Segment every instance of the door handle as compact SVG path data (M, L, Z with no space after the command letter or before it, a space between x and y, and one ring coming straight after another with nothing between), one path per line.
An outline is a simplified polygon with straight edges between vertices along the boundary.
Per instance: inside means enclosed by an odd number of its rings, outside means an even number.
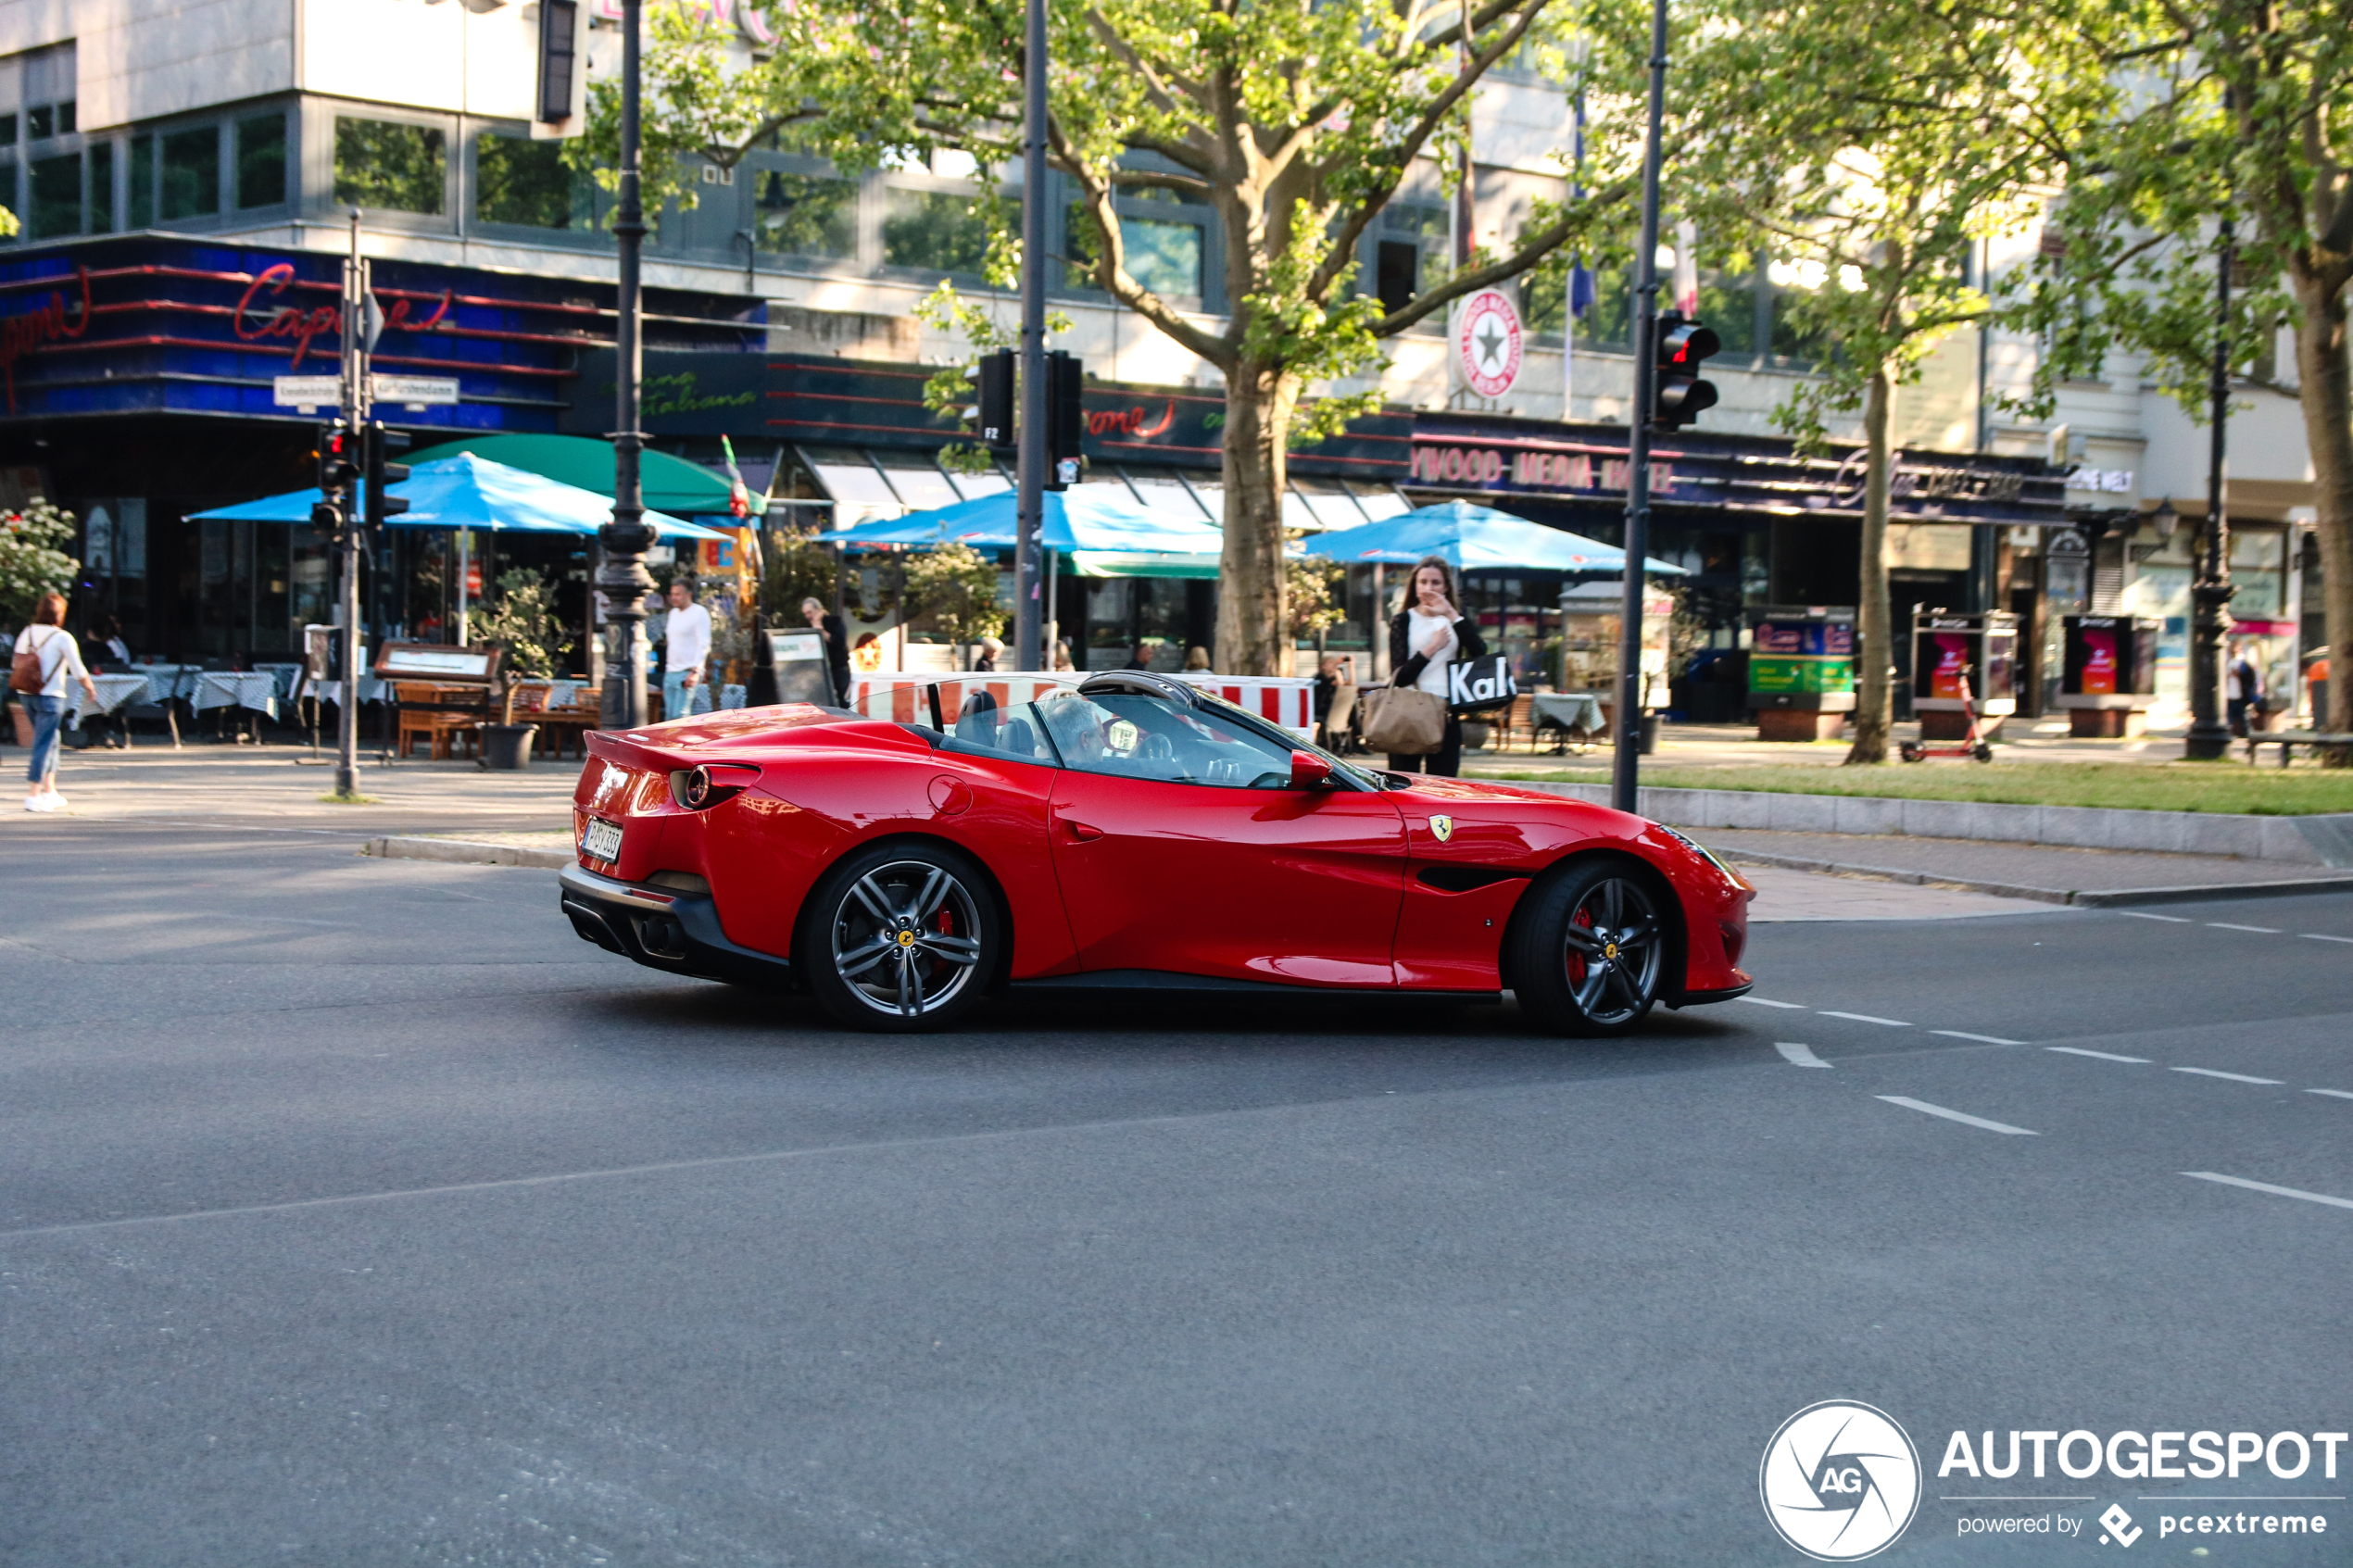
M1088 842L1097 840L1103 836L1101 830L1072 819L1063 818L1063 824L1070 837L1076 842Z

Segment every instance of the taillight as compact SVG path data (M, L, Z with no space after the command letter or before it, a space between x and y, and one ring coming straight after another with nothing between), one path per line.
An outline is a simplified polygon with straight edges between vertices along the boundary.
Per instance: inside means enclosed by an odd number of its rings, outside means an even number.
M732 797L757 780L761 770L750 764L714 763L670 773L671 792L674 802L686 810L705 810Z

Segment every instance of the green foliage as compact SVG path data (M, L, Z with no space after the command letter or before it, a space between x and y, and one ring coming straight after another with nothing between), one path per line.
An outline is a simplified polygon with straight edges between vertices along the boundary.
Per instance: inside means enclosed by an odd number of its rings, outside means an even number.
M78 526L74 515L43 499L35 499L20 511L0 512L0 618L16 626L28 621L41 596L49 592L69 592L82 563L58 547L71 543Z
M486 221L556 230L588 227L590 196L583 180L564 163L560 143L485 133L475 141L476 215Z
M1290 621L1290 633L1294 642L1307 640L1346 621L1346 610L1339 596L1345 579L1345 568L1339 563L1303 558L1286 558L1286 607Z
M786 528L766 530L762 544L762 569L760 583L760 607L771 625L797 626L804 623L800 607L803 599L813 597L831 610L841 563L831 549L814 542L815 531Z
M495 591L468 618L471 645L477 648L497 647L505 650L501 667L506 677L544 678L555 674L557 659L573 647L557 613L549 586L536 571L518 568L499 574L494 585Z
M910 614L925 616L951 642L961 645L1000 633L1009 617L998 599L999 571L993 561L964 544L950 542L912 554L905 568L905 597Z

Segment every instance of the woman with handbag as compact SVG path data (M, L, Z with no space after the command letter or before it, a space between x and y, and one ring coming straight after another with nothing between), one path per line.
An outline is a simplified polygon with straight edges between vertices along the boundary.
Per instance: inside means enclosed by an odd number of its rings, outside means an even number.
M1391 619L1390 635L1392 687L1425 693L1445 717L1435 745L1421 754L1390 753L1389 768L1395 771L1451 777L1458 775L1463 738L1461 720L1446 709L1449 697L1448 668L1453 662L1484 658L1487 648L1475 622L1456 609L1454 583L1450 564L1441 557L1431 556L1416 564L1403 608Z
M76 639L62 628L68 603L62 595L51 591L41 597L30 623L14 643L9 686L32 718L33 741L28 772L29 789L24 807L28 811L45 812L62 809L67 803L55 785L59 731L66 709L66 683L69 675L78 679L94 706L97 700L95 687L81 659Z

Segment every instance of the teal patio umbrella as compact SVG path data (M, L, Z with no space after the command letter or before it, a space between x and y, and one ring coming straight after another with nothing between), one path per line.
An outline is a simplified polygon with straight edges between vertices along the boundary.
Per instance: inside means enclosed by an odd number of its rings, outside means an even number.
M1371 563L1410 565L1432 555L1444 558L1459 571L1508 571L1622 574L1625 557L1620 548L1489 508L1457 499L1404 512L1385 520L1314 535L1305 542L1303 554L1348 564ZM1686 569L1650 558L1644 567L1650 574L1684 575Z
M611 498L470 454L413 464L409 477L388 486L387 494L409 500L410 509L385 520L393 527L594 534L611 517ZM306 522L323 495L316 487L192 514L198 519ZM650 509L644 519L662 538L726 539L729 535Z

